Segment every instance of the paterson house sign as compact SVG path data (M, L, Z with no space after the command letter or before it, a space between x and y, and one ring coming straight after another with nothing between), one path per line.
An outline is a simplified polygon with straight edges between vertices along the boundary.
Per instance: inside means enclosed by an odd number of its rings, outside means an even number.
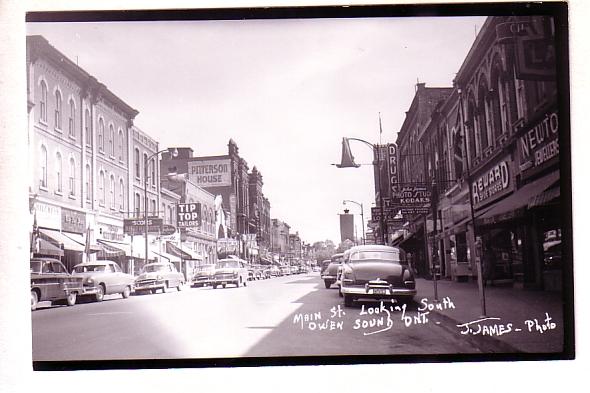
M486 171L472 183L472 192L474 204L477 207L494 200L509 191L512 187L512 183L510 179L510 167L507 160L503 160Z

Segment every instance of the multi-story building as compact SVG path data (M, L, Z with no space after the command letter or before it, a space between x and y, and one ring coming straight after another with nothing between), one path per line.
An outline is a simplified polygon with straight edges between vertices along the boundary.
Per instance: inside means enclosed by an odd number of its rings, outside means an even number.
M290 226L286 223L278 219L273 218L272 221L270 234L271 236L271 251L273 256L273 260L282 262L286 261L286 259L289 249L289 236Z
M69 269L88 255L83 248L89 235L93 243L98 239L123 240L123 219L129 207L129 156L128 149L132 123L138 112L114 94L110 90L52 46L42 36L28 36L27 41L27 85L30 174L30 201L32 220L39 230L40 241L34 253L59 255Z

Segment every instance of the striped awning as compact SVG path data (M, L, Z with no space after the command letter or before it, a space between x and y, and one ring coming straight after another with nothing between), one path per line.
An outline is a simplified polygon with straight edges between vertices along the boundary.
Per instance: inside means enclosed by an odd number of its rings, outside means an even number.
M72 251L83 252L85 251L85 244L77 242L60 231L47 229L39 229L39 234L40 238L52 243L58 247L63 247L64 250L68 250Z
M549 205L551 202L560 197L560 187L558 186L549 189L540 194L533 198L529 201L528 208L531 208L539 206Z

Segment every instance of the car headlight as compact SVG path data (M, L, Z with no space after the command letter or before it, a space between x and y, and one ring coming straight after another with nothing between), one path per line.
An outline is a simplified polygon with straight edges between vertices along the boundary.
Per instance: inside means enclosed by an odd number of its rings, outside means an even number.
M158 280L162 280L163 278L163 276L159 275L157 275L156 279Z
M341 278L343 283L351 284L354 283L354 275L353 270L349 267L347 266L342 269L342 273Z
M85 283L88 285L94 285L94 280L91 278L87 278Z

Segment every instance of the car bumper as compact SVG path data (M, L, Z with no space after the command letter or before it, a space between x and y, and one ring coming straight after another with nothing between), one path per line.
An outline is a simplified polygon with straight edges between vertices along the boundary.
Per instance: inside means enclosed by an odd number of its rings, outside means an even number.
M98 293L98 287L82 287L80 292L79 295L81 296L90 295L94 295Z
M336 275L323 275L321 277L323 280L327 280L336 281Z
M157 289L165 287L165 283L162 279L162 281L157 281L142 283L135 283L135 287L134 287L136 292L146 290Z
M379 288L351 287L341 286L341 294L352 295L359 298L371 298L375 299L384 298L407 297L414 297L417 293L416 289L400 288L390 288L384 289L384 293L379 292Z

